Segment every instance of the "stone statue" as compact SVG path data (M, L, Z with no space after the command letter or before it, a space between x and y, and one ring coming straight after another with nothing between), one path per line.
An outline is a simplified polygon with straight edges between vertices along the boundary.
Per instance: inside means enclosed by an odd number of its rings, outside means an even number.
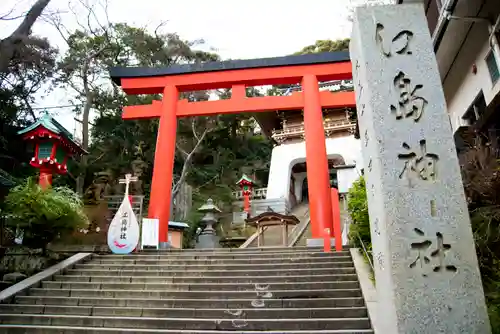
M92 183L85 192L85 198L93 202L98 202L102 200L104 195L105 196L109 195L112 187L111 188L110 182L112 177L111 172L107 170L108 171L104 171L96 173L94 179Z
M142 179L141 179L145 169L147 168L148 164L141 159L139 158L131 162L131 166L133 174L138 180L135 182L131 184L131 193L135 195L142 195L143 193L143 184Z

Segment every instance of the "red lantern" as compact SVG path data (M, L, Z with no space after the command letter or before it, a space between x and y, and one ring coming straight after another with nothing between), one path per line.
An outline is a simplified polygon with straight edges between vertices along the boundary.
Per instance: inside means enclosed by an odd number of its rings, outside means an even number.
M52 177L53 173L64 174L68 171L68 166L69 158L87 153L73 138L73 136L61 125L49 115L45 114L32 125L18 132L19 135L22 135L24 140L31 142L34 146L34 155L30 161L30 165L40 170L39 182L40 186L44 188L49 187L52 183Z
M240 186L241 188L244 199L244 210L249 216L250 212L250 197L252 193L254 182L254 181L244 174L243 175L240 179L236 184Z

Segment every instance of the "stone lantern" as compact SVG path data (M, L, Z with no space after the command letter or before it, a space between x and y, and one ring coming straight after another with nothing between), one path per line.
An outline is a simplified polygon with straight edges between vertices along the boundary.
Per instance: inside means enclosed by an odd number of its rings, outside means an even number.
M244 206L243 211L246 212L248 218L250 214L250 195L251 197L253 191L253 187L255 183L252 179L247 176L247 175L243 174L243 175L240 179L236 184L240 186L242 193L244 201Z
M220 248L219 242L219 238L216 234L215 226L218 221L217 215L222 211L214 204L212 199L208 199L206 203L197 210L205 214L201 220L201 226L202 230L198 237L198 239L195 248L202 248L209 249Z

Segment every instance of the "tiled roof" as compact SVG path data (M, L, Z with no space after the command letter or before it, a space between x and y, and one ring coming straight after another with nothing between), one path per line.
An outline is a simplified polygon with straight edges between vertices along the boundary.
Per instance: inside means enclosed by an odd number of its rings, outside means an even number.
M81 149L81 146L74 138L72 134L67 130L58 122L52 117L47 113L46 113L36 121L36 122L22 130L18 131L19 136L30 132L41 126L52 132L61 136L69 140L75 145Z

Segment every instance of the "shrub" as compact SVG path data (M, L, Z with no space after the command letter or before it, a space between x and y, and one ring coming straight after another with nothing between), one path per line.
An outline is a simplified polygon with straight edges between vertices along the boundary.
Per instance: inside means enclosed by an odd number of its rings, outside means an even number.
M75 192L68 188L62 187L43 189L30 178L23 184L19 185L12 189L6 198L5 205L5 211L7 215L6 225L18 234L22 233L24 245L33 248L41 248L45 250L48 244L56 238L64 234L73 232L76 228L87 226L89 223L88 219L83 210L83 204L79 197Z
M364 245L371 250L371 241L368 208L365 180L361 176L353 185L349 191L348 196L348 209L352 222L349 229L349 238L351 245L358 247L362 247L359 238L363 241Z
M500 157L498 148L488 137L469 132L462 135L466 148L459 156L463 181L470 214L472 227L485 295L488 306L491 325L493 334L500 333L500 222Z

